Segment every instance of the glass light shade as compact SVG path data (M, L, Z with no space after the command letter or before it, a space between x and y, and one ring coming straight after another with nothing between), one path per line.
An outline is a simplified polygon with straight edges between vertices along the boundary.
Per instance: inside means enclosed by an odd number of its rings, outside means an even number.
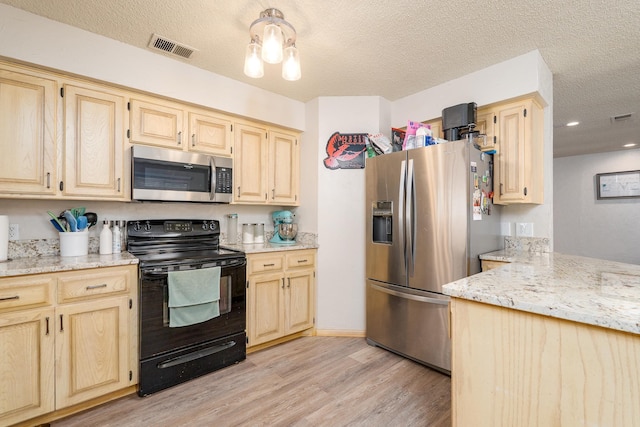
M272 64L276 64L281 62L283 57L283 36L281 28L274 24L265 25L262 46L262 59L266 62Z
M299 56L296 46L290 46L284 49L284 56L282 70L282 76L284 80L293 81L301 79L301 72Z
M261 56L261 52L262 50L260 45L252 41L247 47L246 51L244 67L244 73L249 77L255 78L259 78L263 77L264 73L264 65Z

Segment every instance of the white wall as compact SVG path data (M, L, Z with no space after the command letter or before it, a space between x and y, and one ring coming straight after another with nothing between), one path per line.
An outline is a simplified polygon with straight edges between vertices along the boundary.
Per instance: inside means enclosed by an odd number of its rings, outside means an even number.
M318 179L318 232L319 238L317 290L317 312L316 327L322 331L349 331L362 332L365 328L365 230L364 224L365 212L365 169L340 169L332 170L325 168L322 161L327 157L326 146L329 137L336 131L343 133L375 133L389 130L389 102L379 97L322 97L307 104L309 110L307 128L317 128L317 160L315 168Z
M640 169L640 149L558 158L554 159L554 222L555 226L554 237L556 251L564 253L636 264L640 264L640 198L596 200L596 174Z

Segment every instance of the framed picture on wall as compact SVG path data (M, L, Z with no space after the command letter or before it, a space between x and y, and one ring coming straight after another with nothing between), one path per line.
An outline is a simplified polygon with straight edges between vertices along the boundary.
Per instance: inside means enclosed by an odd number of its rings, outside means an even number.
M629 198L640 197L640 170L630 171L596 174L597 198L598 200L615 198Z

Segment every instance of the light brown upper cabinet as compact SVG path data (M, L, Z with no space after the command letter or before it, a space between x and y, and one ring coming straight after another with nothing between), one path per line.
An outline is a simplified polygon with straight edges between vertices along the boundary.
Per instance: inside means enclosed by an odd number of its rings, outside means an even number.
M228 117L211 111L157 98L132 98L130 105L131 126L130 142L164 147L207 154L230 157L232 153L232 120Z
M0 194L5 197L31 197L35 195L52 196L57 192L56 102L58 83L53 79L47 78L46 74L0 63Z
M234 203L288 205L295 206L299 204L299 143L297 134L278 129L272 129L245 123L237 123L235 131L234 176Z
M543 170L543 108L533 97L494 107L494 111L497 117L496 131L496 148L497 152L494 156L494 204L543 204Z
M124 155L126 104L126 94L107 87L70 84L64 84L64 151L63 180L58 184L64 196L91 198L125 199L127 195L125 180Z

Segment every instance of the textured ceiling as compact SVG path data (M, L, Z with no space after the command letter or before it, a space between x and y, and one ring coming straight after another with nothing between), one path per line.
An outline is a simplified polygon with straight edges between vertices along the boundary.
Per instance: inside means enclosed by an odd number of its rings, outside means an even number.
M554 75L554 156L562 156L620 150L624 143L635 142L640 145L640 122L636 114L623 123L611 124L610 116L640 112L640 8L637 0L540 0L532 1L504 0L492 2L465 0L434 1L394 0L99 0L0 0L0 2L145 49L153 32L199 50L188 59L177 60L304 102L319 96L378 95L392 101L533 50L538 49ZM280 76L280 67L265 64L265 77L256 80L243 76L244 50L249 40L248 27L268 7L279 8L298 33L297 46L301 54L302 80L287 83ZM561 126L571 120L580 120L581 126L569 128Z

